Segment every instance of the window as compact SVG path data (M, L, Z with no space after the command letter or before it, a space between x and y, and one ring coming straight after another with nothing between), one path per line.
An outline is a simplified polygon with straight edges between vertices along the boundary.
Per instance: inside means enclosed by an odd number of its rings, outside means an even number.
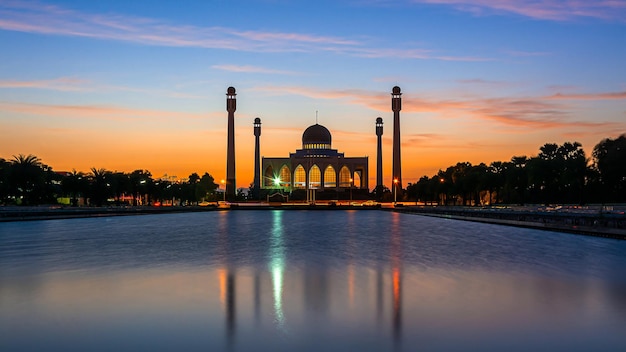
M346 166L343 166L340 171L339 178L339 187L343 187L347 188L351 187L351 183L350 178L351 180L351 174L349 170Z
M318 166L317 165L313 165L309 172L309 187L312 188L317 188L321 187L321 172Z
M273 169L271 165L267 167L264 173L263 182L263 186L266 188L270 188L274 186L273 181L274 177L273 173Z
M306 174L304 169L302 165L298 165L295 170L294 175L294 188L305 188L306 182Z
M282 187L290 187L291 185L291 173L289 169L285 164L281 169L280 172L280 183Z
M328 188L332 188L336 187L336 173L334 169L330 164L326 169L324 173L324 187Z

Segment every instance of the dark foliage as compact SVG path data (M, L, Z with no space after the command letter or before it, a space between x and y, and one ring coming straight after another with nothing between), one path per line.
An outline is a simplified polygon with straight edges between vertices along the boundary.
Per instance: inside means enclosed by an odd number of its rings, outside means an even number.
M431 177L425 176L407 187L407 198L427 203L454 205L488 205L501 203L510 204L541 203L545 204L564 203L578 204L591 203L626 202L626 135L622 135L616 139L604 139L593 149L592 160L588 159L579 142L567 142L562 145L548 143L539 148L539 154L533 157L515 156L508 162L496 161L487 166L486 164L473 165L467 162L458 163L439 172Z

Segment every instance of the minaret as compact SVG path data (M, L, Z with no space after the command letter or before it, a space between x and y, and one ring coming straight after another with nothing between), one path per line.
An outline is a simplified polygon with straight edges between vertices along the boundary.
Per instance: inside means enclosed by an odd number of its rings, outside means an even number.
M393 159L392 186L397 188L394 190L400 194L402 187L401 164L401 151L400 128L401 93L400 87L396 86L392 90L392 110L394 114L393 137Z
M375 194L379 197L382 190L383 183L382 160L382 146L383 124L383 120L380 116L376 120L377 149L377 171Z
M235 176L235 149L234 126L234 113L236 110L236 91L234 87L229 87L226 94L227 100L226 102L228 114L228 127L227 136L228 140L227 151L227 170L225 191L227 200L234 200L235 198L236 183Z
M258 199L260 191L260 146L261 124L261 119L257 117L254 120L253 127L254 125L255 147L254 172L253 191L253 195L254 199Z

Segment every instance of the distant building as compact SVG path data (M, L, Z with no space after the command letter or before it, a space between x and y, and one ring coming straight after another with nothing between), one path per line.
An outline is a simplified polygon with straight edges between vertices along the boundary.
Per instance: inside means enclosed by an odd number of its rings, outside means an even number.
M279 189L290 193L296 190L307 190L307 200L315 200L317 192L329 191L338 193L352 188L368 190L368 157L346 157L335 149L331 149L331 143L332 137L330 131L322 125L317 124L307 127L302 136L302 149L298 149L287 157L262 157L262 176L261 189Z

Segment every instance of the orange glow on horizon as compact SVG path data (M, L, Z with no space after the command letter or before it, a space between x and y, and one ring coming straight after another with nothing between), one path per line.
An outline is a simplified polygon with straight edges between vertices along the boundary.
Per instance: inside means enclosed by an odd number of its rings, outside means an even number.
M180 114L155 110L137 110L111 107L67 106L47 111L48 106L29 106L27 112L14 108L20 117L2 124L2 129L9 131L0 142L1 158L9 159L16 154L34 154L56 171L81 171L87 173L93 168L102 168L112 171L131 172L138 169L151 171L152 177L176 176L180 179L186 178L192 173L209 173L217 180L226 177L226 112L212 112L205 114L181 113L183 124L169 117ZM589 125L573 123L558 139L548 132L538 132L530 138L512 140L510 136L517 136L524 131L499 125L495 127L473 126L464 120L454 121L438 117L439 126L430 126L433 122L424 118L422 113L403 113L402 174L405 185L416 182L422 176L431 176L459 162L482 163L489 164L494 161L508 161L514 156L522 155L531 156L536 155L540 146L546 143L581 142L588 156L601 139L619 134L621 126L596 124L597 130L591 130ZM326 124L333 136L332 148L344 153L348 157L369 156L369 185L373 188L376 181L376 142L374 116L369 127L352 125L346 120L329 120ZM274 118L263 119L263 132L261 138L261 157L287 157L289 153L301 148L301 136L308 124L294 127ZM246 113L236 114L236 174L237 188L247 188L253 180L254 150L253 119ZM383 138L383 183L391 189L391 130L388 123ZM455 123L464 128L460 131L454 130ZM120 128L119 120L124 122L124 128ZM421 135L410 131L424 131ZM387 115L380 113L388 122Z

